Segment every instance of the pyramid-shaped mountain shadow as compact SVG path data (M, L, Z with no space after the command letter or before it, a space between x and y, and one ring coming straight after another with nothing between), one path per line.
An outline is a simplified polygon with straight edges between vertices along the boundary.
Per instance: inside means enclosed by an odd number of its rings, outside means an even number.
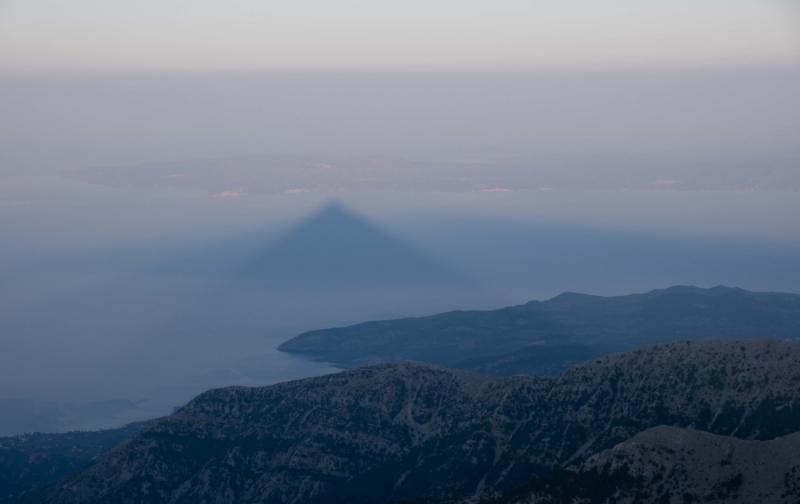
M305 331L327 327L349 325L368 320L424 315L458 309L488 308L508 303L502 296L421 249L409 244L338 204L329 204L276 237L265 238L259 233L252 233L212 245L181 261L184 271L207 273L209 280L180 311L158 328L158 344L163 348L167 344L159 335L167 333L174 343L173 353L188 359L199 352L185 352L187 340L196 348L221 348L220 352L250 351L250 345L268 338L282 341Z
M238 272L238 280L270 290L318 289L322 290L459 289L469 288L479 289L477 282L427 253L401 240L337 203L330 203L292 228L272 244L246 262Z

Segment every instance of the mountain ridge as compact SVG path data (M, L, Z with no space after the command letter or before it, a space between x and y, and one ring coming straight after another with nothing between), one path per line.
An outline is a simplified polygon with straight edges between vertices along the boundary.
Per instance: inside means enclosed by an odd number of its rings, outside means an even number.
M535 349L550 346L577 345L583 347L577 354L581 358L628 350L643 345L680 340L711 338L797 338L800 333L800 294L750 292L743 289L719 286L708 289L689 286L676 286L640 294L609 297L565 293L545 301L533 301L520 305L485 311L454 311L423 317L365 322L351 326L317 330L303 333L281 344L280 350L334 363L344 368L383 361L417 360L455 367L468 367L470 361L479 358L498 375L518 372L556 374L576 362L576 355L564 355L561 361L547 363L546 369L536 363ZM485 363L488 359L511 360L521 350L533 358L528 369L524 369L524 361L510 364Z
M800 431L800 343L765 340L675 343L594 359L554 378L525 376L491 377L419 363L391 363L266 387L217 389L205 393L50 493L42 502L63 503L122 501L149 502L332 502L369 503L442 498L486 494L523 484L533 476L574 465L660 424L697 429L721 435L764 440Z

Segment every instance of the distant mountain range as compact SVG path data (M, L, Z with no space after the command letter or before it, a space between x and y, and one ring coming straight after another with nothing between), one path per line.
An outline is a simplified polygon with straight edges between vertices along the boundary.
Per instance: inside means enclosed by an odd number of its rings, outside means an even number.
M800 460L795 433L800 430L800 344L765 340L672 343L600 358L574 368L555 378L527 377L491 377L414 363L388 364L260 388L234 387L207 392L59 485L29 497L43 503L162 502L277 503L385 503L405 501L428 502L482 496L500 502L599 502L585 495L610 496L608 502L662 502L661 498L703 498L707 502L746 502L757 495L760 502L797 502Z
M685 340L739 338L800 338L800 295L777 293L758 293L736 288L718 287L707 289L680 286L639 294L611 297L566 293L546 301L532 301L523 305L488 311L456 311L425 317L368 322L347 327L310 331L281 344L281 350L350 367L379 362L414 360L501 375L519 373L553 375L578 362L613 351L622 351L649 344Z

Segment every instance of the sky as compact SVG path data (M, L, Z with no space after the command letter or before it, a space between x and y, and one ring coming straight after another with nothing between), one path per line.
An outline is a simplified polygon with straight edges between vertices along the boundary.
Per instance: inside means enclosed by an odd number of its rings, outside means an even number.
M800 7L792 0L571 0L558 2L534 0L408 0L403 2L382 0L225 0L0 0L0 114L0 174L254 155L385 156L420 161L558 163L591 161L599 171L620 164L633 167L641 160L692 165L761 164L766 171L796 159L800 76Z
M207 0L3 0L0 4L0 72L157 69L228 70L464 69L489 68L511 69L553 67L758 65L795 64L800 58L800 15L792 0L613 0L572 0L557 2L538 0L405 0L304 0L286 1L232 0L223 2Z

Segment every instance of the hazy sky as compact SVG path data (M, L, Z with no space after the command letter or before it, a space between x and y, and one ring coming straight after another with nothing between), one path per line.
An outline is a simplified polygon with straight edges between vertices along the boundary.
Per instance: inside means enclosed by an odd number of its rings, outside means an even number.
M702 165L705 158L764 165L796 158L800 75L800 10L794 0L490 0L294 0L290 1L258 0L0 0L0 116L0 173L256 154L382 155L421 160L469 160L571 158L609 163L623 156Z
M66 69L245 69L454 68L625 65L723 65L795 63L800 59L800 18L792 0L569 0L557 2L540 0L300 0L286 1L264 0L137 0L0 0L0 69L15 71Z

